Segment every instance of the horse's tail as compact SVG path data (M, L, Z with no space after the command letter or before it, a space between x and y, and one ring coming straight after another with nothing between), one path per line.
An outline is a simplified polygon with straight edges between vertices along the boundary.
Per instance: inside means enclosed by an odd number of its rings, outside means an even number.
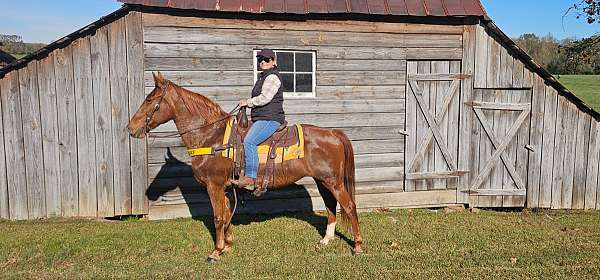
M334 128L333 132L340 140L342 142L344 149L344 181L344 185L346 190L349 194L352 200L352 203L355 203L355 170L354 153L352 145L350 139L340 130L335 130ZM341 212L342 226L348 230L349 230L351 225L350 220L348 216L343 209Z

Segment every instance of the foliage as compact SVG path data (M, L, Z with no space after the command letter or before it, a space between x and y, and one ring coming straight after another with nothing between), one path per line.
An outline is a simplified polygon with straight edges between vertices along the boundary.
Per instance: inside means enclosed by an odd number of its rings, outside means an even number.
M600 0L582 0L572 5L568 12L572 10L577 12L576 17L579 18L585 18L589 24L591 24L600 21Z
M21 36L15 35L10 35L0 34L0 48L4 51L17 57L22 57L31 53L32 53L45 46L44 44L36 43L24 43Z
M600 45L593 43L600 40L600 36L596 36L579 40L570 39L558 40L550 34L543 37L539 37L534 34L527 33L522 35L514 40L522 49L532 56L535 61L551 73L560 74L600 74Z
M326 219L325 215L299 214L280 216L235 216L235 246L232 252L224 255L221 262L211 267L205 263L206 256L212 249L212 218L129 222L66 219L41 221L16 222L0 221L0 279L87 279L91 278L150 279L567 279L600 279L600 214L592 212L537 211L533 212L461 211L457 212L421 209L359 214L365 239L365 253L357 257L352 256L344 233L325 248L317 249L315 245L321 236L318 230L324 230Z

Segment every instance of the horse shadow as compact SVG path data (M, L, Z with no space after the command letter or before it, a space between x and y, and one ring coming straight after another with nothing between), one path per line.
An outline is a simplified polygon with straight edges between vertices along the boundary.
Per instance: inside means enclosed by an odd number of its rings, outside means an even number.
M231 203L231 208L236 210L231 221L232 225L247 225L257 222L262 222L283 217L295 219L308 223L317 231L320 236L325 236L327 221L326 215L319 215L315 213L310 193L303 186L295 184L284 188L269 191L260 198L254 198L249 190L229 188L226 193ZM165 156L165 161L146 191L146 196L152 202L168 202L174 200L183 199L193 219L202 222L209 231L213 240L216 241L216 231L214 225L210 201L205 187L201 185L194 179L191 165L179 159L173 155L171 148L167 148L167 152ZM336 236L350 245L354 245L353 241L346 235L336 230ZM237 206L235 203L237 196Z

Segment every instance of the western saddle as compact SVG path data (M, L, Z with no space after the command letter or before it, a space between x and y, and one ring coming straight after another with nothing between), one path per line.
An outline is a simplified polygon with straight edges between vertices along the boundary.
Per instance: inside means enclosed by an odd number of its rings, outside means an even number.
M275 183L275 167L279 157L283 162L284 158L282 154L278 155L278 149L280 152L289 147L295 145L300 145L304 143L300 139L299 131L300 129L298 125L289 126L286 120L277 130L274 134L258 146L269 146L264 169L259 171L256 181L253 195L260 196L266 192L268 187ZM233 175L234 178L239 178L243 171L245 166L243 141L252 124L248 119L245 108L242 108L237 114L233 124L229 140L226 146L233 149L234 168Z

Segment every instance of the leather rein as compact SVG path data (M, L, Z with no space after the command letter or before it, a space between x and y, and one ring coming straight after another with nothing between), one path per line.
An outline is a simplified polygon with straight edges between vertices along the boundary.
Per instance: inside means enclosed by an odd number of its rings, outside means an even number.
M228 119L234 116L238 111L242 109L238 104L235 108L230 111L227 115L212 122L195 127L189 128L181 132L174 133L165 135L154 135L153 138L167 138L179 135L183 136L183 135L188 133L194 131L210 126ZM154 115L160 108L160 106L168 92L169 87L171 84L171 82L167 80L166 86L160 88L163 93L160 99L154 106L153 110L149 113L147 115L144 128L146 136L147 138L150 130L149 125ZM186 103L184 99L179 96L183 103L191 114L191 111Z

